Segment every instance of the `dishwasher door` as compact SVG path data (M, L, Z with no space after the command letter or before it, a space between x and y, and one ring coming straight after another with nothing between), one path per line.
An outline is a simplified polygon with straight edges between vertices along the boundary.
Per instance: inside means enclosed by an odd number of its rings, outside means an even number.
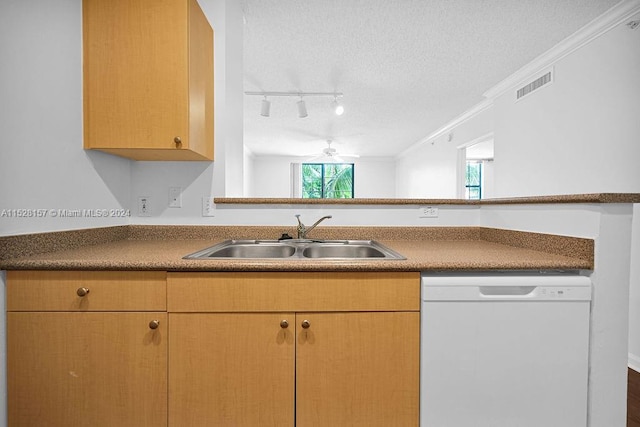
M588 368L591 283L587 277L575 275L499 274L454 275L425 273L422 277L421 336L421 427L585 427L587 423Z

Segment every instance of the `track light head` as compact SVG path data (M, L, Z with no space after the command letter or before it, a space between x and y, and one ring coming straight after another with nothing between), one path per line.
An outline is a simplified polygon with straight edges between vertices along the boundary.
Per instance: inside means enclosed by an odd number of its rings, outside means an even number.
M336 115L341 116L344 112L344 106L339 103L336 95L332 104L332 107Z
M343 96L343 92L300 92L302 91L294 92L270 92L260 91L262 92L244 91L245 95L251 95L262 96L263 98L261 105L261 116L266 117L270 117L270 102L266 97L299 97L300 99L297 103L298 115L300 118L304 118L308 116L306 105L303 99L304 96L314 96L333 97L332 108L335 114L339 116L344 113L344 108L337 99Z
M299 118L304 118L308 116L305 103L303 99L301 98L297 103L298 112Z
M270 116L270 101L268 101L266 97L262 100L261 107L261 116L268 117Z

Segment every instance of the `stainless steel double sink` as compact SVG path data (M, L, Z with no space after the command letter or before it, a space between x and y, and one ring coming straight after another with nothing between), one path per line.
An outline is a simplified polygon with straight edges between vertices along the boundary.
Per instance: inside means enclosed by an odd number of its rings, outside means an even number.
M336 260L353 259L370 260L374 259L381 260L402 260L406 258L385 246L373 240L320 240L298 239L287 239L283 240L228 240L186 256L183 259L259 259L285 259L289 260L298 259L304 260L319 259Z

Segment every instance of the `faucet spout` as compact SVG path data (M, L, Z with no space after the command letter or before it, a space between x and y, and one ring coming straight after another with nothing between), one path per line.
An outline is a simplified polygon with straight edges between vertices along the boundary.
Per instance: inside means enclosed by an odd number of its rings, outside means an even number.
M296 237L299 239L303 239L307 238L307 234L311 231L319 224L323 221L323 220L328 219L333 217L330 215L324 216L318 220L312 225L308 227L303 224L300 219L300 215L296 213L295 217L296 217L298 222L297 231L298 236Z

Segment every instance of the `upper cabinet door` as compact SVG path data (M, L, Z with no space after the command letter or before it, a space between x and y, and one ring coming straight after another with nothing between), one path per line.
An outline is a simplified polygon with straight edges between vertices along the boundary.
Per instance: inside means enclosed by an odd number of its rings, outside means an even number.
M196 0L83 0L84 149L96 149L138 160L213 160L213 31Z

